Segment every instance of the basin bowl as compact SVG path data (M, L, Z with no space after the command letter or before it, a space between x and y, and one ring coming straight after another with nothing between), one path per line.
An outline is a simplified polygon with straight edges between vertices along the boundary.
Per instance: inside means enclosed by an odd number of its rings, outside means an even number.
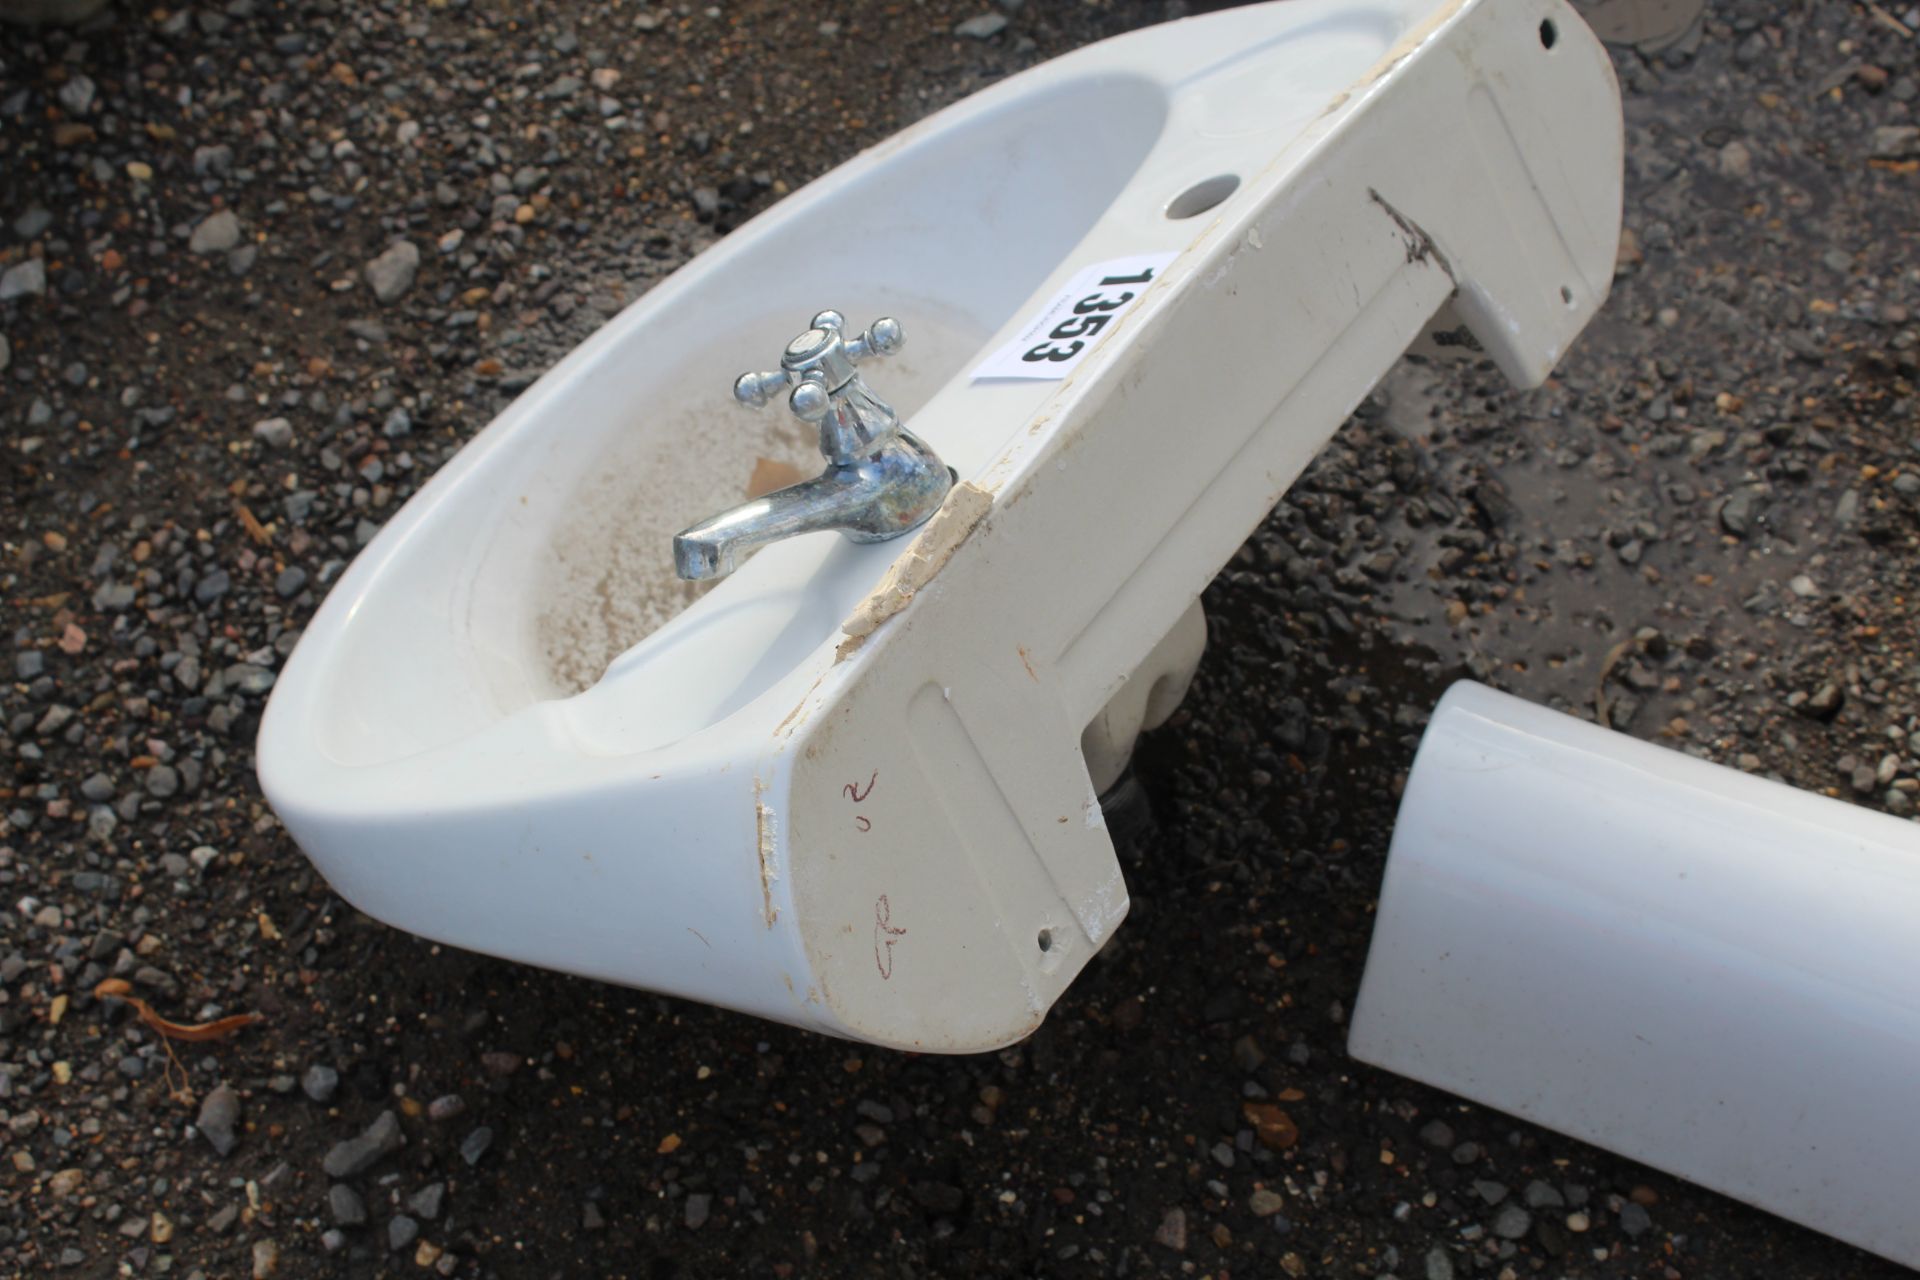
M1209 580L1379 376L1406 350L1492 361L1520 386L1539 382L1606 296L1618 237L1621 140L1617 93L1605 54L1560 0L1292 0L1172 23L1086 48L994 86L870 149L732 233L606 324L484 429L389 522L335 585L282 672L259 733L259 779L278 816L332 884L365 912L435 940L902 1048L961 1052L1001 1045L1027 1034L1124 917L1128 896L1081 749L1081 733L1152 667ZM810 314L829 306L856 322L898 316L908 344L868 376L960 479L944 506L914 538L862 546L826 532L771 545L709 590L673 578L672 532L737 501L760 461L819 468L801 426L730 403L733 376L774 356ZM1152 263L1120 312L1056 378L974 376L1074 282L1111 263Z

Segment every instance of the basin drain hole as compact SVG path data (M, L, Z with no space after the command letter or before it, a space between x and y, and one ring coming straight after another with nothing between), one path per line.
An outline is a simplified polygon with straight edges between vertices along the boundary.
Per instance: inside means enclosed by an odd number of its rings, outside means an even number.
M1165 216L1172 220L1186 219L1210 210L1228 198L1241 183L1238 174L1222 174L1198 182L1175 197L1166 207Z
M1037 938L1037 944L1042 954L1051 951L1053 943L1053 937L1050 929L1042 928L1039 932Z
M1543 19L1539 26L1539 38L1543 48L1550 50L1555 46L1557 39L1557 29L1552 19Z

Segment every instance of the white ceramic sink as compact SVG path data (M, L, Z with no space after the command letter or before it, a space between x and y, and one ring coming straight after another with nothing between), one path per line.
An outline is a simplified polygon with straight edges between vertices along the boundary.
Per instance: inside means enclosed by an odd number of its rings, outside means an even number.
M1553 0L1293 0L1169 24L1095 46L1006 81L907 130L783 201L645 295L532 387L409 502L342 577L282 673L260 733L260 780L283 821L343 896L384 921L460 946L711 1002L843 1036L932 1051L986 1049L1025 1035L1126 914L1127 895L1078 742L1357 401L1408 346L1491 358L1519 385L1538 383L1606 295L1618 236L1621 152L1618 100L1607 58L1567 5ZM902 320L908 347L869 376L963 481L917 538L863 546L823 533L773 545L698 598L671 578L672 531L736 501L757 457L819 467L798 429L731 404L732 376L763 364L820 308ZM1145 260L1161 264L1059 381L973 378L974 371L1089 267ZM871 600L891 570L918 590Z

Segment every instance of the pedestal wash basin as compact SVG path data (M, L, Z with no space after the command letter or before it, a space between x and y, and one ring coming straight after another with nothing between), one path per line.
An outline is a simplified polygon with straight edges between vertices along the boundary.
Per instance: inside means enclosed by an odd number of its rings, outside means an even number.
M459 946L722 1005L841 1036L927 1051L985 1050L1025 1036L1125 916L1128 898L1088 768L1110 771L1113 742L1164 711L1195 651L1198 594L1377 379L1410 347L1493 360L1518 385L1538 384L1606 295L1619 229L1622 131L1608 59L1568 6L1555 0L1294 0L1169 24L1088 48L992 87L859 156L734 233L606 325L485 429L397 515L343 576L284 669L260 731L261 785L293 835L345 898L384 921ZM861 544L819 532L768 545L703 594L673 578L672 533L738 499L756 457L819 468L803 430L732 406L726 389L820 309L900 319L906 346L871 376L910 429L952 468L955 483L936 513L907 538Z

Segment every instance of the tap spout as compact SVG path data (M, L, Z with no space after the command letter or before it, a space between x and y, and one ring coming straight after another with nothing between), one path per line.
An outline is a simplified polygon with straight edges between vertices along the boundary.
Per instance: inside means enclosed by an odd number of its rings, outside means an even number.
M729 574L754 551L768 543L812 532L836 530L853 542L885 541L910 531L926 521L942 503L954 480L951 472L925 443L901 428L869 455L830 466L818 477L781 489L712 517L677 534L672 542L676 571L684 580L706 580Z

